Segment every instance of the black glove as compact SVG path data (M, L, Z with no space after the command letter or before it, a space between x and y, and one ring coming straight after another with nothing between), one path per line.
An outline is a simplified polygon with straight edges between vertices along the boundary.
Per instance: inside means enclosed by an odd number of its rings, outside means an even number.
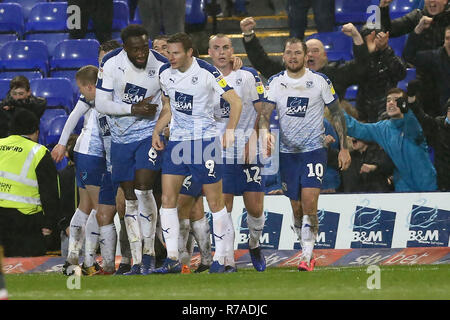
M408 109L408 104L406 99L402 97L401 97L396 100L397 104L397 106L403 114L407 113L409 108Z
M407 96L410 97L414 97L418 93L421 88L421 82L418 80L415 79L408 82L407 91Z

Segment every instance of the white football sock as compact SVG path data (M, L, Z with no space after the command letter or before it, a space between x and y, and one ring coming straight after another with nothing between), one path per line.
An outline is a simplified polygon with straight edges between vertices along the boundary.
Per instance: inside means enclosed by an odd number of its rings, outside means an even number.
M177 208L160 208L161 227L162 229L167 251L167 258L174 260L178 260L179 255L178 248L179 234L180 230Z
M139 190L135 189L135 194L138 199L139 213L139 217L138 217L143 238L143 253L148 255L155 256L154 244L155 238L157 215L157 205L155 199L153 195L152 190Z
M201 257L201 263L208 266L212 264L211 241L211 237L209 225L208 221L204 215L203 218L195 221L191 221L191 227L192 233L198 245Z
M318 216L314 216L304 215L303 218L302 232L303 246L302 255L309 260L311 259L316 237L316 228L318 228L318 224L316 221Z
M302 216L300 217L293 215L294 225L293 227L295 232L297 236L297 238L300 243L301 249L303 250L302 230Z
M115 272L115 256L117 240L117 234L116 229L114 223L107 225L99 227L100 233L99 240L101 253L103 260L103 269L107 272Z
M119 235L119 239L121 256L121 263L126 264L131 264L132 255L131 254L130 243L129 241L125 223L124 218L120 218L120 226L121 226Z
M85 246L85 254L84 267L90 267L94 265L96 255L96 251L98 247L99 228L96 216L97 212L94 208L90 214L87 220L86 225L85 235L86 239Z
M235 267L234 250L234 245L235 235L234 224L233 224L231 212L227 212L227 217L230 230L230 231L226 236L226 248L227 252L225 261L225 265Z
M133 261L133 265L142 263L142 243L141 234L138 217L138 200L125 200L126 209L125 210L125 215L124 219L128 236Z
M180 227L179 236L179 240L178 244L179 256L180 262L185 265L190 265L190 257L189 253L187 249L187 244L190 231L190 220L188 219L179 219L179 229Z
M213 233L215 244L215 253L213 259L214 261L218 261L220 264L224 265L228 247L227 244L227 240L229 241L230 235L231 237L232 228L230 228L230 223L227 211L225 206L223 209L216 213L212 213L213 219Z
M85 227L88 217L88 215L79 209L77 208L70 222L69 233L69 239L68 254L67 261L73 265L78 264L78 260L80 251L83 245L85 231Z
M247 213L247 223L249 230L249 248L252 249L259 247L260 243L259 242L262 235L263 230L265 221L265 215L263 214L259 217L258 218L254 217Z

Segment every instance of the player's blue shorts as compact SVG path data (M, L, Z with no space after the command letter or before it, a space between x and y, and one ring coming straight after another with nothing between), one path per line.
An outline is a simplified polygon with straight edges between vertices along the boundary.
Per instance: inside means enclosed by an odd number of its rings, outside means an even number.
M223 193L232 194L236 196L240 196L245 192L264 192L265 181L265 177L261 175L262 165L254 164L224 164L223 185Z
M220 140L217 138L210 139L183 141L169 141L166 146L163 157L162 170L162 174L167 174L187 176L192 175L192 181L196 181L199 185L216 183L222 179L223 169Z
M320 148L310 152L298 153L280 153L280 169L282 188L285 195L292 200L299 200L301 188L321 188L323 178L327 164L327 152L325 148Z
M152 148L152 141L151 136L140 141L127 144L120 144L112 142L111 147L112 180L115 182L134 181L135 177L135 171L141 169L147 169L155 171L161 170L162 152L158 152Z
M180 193L186 195L196 198L201 195L202 195L202 184L192 180L192 175L188 175L190 176L185 177L181 188Z
M106 162L105 158L101 157L88 155L76 152L74 152L74 156L76 172L76 178L77 186L85 189L85 186L88 185L100 186L103 174L106 172Z
M99 195L99 204L108 205L116 205L115 199L119 185L119 183L113 183L111 175L111 173L106 171L103 175Z

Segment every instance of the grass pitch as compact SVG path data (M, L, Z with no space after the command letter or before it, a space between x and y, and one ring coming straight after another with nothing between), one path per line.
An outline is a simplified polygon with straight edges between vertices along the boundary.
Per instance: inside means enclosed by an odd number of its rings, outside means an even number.
M367 281L372 274L367 274L367 267L318 267L312 272L299 272L293 268L268 268L265 272L259 273L252 269L241 269L235 274L181 274L138 276L104 276L82 277L80 281L80 289L68 290L67 285L68 277L53 273L6 275L7 286L11 300L93 300L97 299L108 300L115 299L150 300L294 300L315 299L319 300L334 299L406 299L450 299L450 264L438 265L390 266L380 266L381 289L368 290Z

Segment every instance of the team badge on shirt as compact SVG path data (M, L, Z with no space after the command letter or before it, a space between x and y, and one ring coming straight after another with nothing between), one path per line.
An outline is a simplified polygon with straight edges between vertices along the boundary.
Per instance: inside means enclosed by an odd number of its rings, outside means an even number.
M127 83L125 87L123 100L121 100L125 103L131 104L135 104L143 100L147 91L147 89L133 84Z
M149 78L150 77L154 77L156 74L156 70L154 69L150 69L148 73Z
M296 117L305 117L309 101L309 98L301 97L288 97L287 102L287 110L286 115Z
M198 77L197 76L193 76L192 79L192 84L194 84L194 85L198 83Z
M175 109L178 111L188 115L192 115L193 103L193 96L188 94L183 93L176 91L175 94Z

